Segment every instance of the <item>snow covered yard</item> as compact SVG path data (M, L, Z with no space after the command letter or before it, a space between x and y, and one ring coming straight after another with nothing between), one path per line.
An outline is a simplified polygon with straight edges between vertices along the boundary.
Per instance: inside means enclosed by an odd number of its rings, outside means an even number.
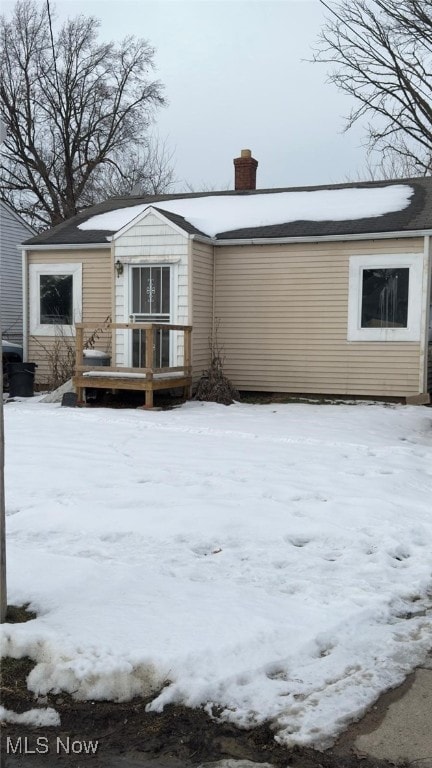
M244 727L273 718L280 742L326 746L350 719L360 716L380 692L399 683L432 646L430 603L432 584L432 411L422 407L286 405L235 405L231 407L194 403L166 412L87 410L20 402L5 407L7 463L6 472L9 603L27 604L39 614L33 622L1 626L2 654L31 657L38 662L27 683L36 694L63 689L81 698L122 700L154 691L153 709L158 710L170 701L205 707Z

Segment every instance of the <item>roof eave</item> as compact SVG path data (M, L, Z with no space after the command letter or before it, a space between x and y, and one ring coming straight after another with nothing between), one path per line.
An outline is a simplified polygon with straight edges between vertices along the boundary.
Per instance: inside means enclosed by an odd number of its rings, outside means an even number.
M108 240L104 243L75 243L65 244L61 243L57 244L52 243L42 244L28 244L24 243L17 247L21 249L30 250L73 250L105 249L110 250L110 243Z
M432 228L430 229L402 231L376 232L315 236L304 236L272 238L241 238L219 239L212 237L188 233L182 230L182 234L190 239L211 244L218 247L238 245L261 245L318 242L343 241L369 240L406 238L432 236ZM97 249L109 249L113 237L107 237L106 242L102 243L38 244L22 244L17 248L28 250L62 250Z
M0 201L0 204L6 208L7 208L12 217L16 219L18 223L25 227L30 234L34 236L36 234L36 230L29 224L4 201Z
M219 247L237 245L257 245L280 244L298 243L319 242L344 241L369 240L407 238L432 236L432 229L426 229L424 230L394 231L388 232L380 232L349 234L328 235L318 236L303 236L272 238L239 238L221 239L213 238L212 241L214 245Z
M150 215L154 216L176 231L180 235L187 238L190 236L189 233L177 224L171 221L168 217L163 214L163 212L154 205L148 203L147 207L126 224L114 233L110 239L116 241L130 230L135 225Z
M192 234L188 235L191 240L205 243L213 245L217 243L216 239L209 236L192 233Z

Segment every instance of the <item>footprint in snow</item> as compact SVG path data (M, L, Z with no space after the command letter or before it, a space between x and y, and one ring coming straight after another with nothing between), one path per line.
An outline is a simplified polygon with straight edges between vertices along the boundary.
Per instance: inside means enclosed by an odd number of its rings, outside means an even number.
M285 541L295 547L300 548L301 548L310 543L311 540L307 538L299 536L297 537L291 537L289 536L285 538Z

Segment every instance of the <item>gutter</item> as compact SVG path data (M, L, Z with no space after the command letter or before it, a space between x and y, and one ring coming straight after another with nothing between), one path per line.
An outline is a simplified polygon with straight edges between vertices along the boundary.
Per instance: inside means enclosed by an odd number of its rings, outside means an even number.
M207 236L203 235L191 234L189 232L188 237L191 241L195 241L202 242L207 244L214 245L218 243L220 241L218 241L214 238Z
M28 309L28 276L27 255L27 251L24 247L22 250L22 297L23 319L23 360L28 361L28 333L29 329L28 318L29 314Z
M432 298L432 244L430 236L426 236L424 240L424 284L423 307L424 324L422 336L420 361L421 359L420 374L420 392L427 394L429 388L432 388L432 381L428 381L429 363L429 327L431 320L432 308L431 310Z
M40 244L36 245L29 244L25 244L25 249L28 251L62 250L82 250L103 249L110 250L110 242L105 243L94 243L88 244L84 243L76 244L46 244L44 245Z
M403 231L352 234L313 236L286 237L276 238L247 238L243 239L237 238L219 240L219 239L201 235L191 234L184 232L188 239L210 244L216 247L232 246L284 244L311 243L346 241L376 240L389 239L395 239L432 236L432 229L425 230ZM25 249L30 251L45 250L80 250L103 249L109 250L114 235L106 239L105 243L54 244L38 245L27 244Z
M432 230L426 230L378 233L370 233L352 234L298 237L267 238L227 239L219 240L214 238L206 242L212 242L213 245L218 247L238 245L260 245L300 243L313 243L343 241L353 241L391 239L421 237L432 236ZM199 239L199 236L192 235L193 238Z

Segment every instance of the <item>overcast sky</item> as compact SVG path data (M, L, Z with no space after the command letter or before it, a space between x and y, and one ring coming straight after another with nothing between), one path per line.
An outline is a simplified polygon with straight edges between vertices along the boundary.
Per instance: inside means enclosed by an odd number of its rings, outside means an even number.
M250 148L258 161L257 188L330 183L357 179L365 167L364 131L359 127L343 134L344 118L350 107L350 101L327 81L326 65L308 63L324 17L324 10L317 0L56 0L58 20L81 13L101 19L101 39L120 39L131 34L146 38L156 49L157 77L164 83L168 107L159 111L156 128L161 138L166 139L173 152L179 191L188 182L197 190L203 185L219 188L231 187L233 183L233 159L244 148ZM7 14L14 3L1 0L2 12Z

